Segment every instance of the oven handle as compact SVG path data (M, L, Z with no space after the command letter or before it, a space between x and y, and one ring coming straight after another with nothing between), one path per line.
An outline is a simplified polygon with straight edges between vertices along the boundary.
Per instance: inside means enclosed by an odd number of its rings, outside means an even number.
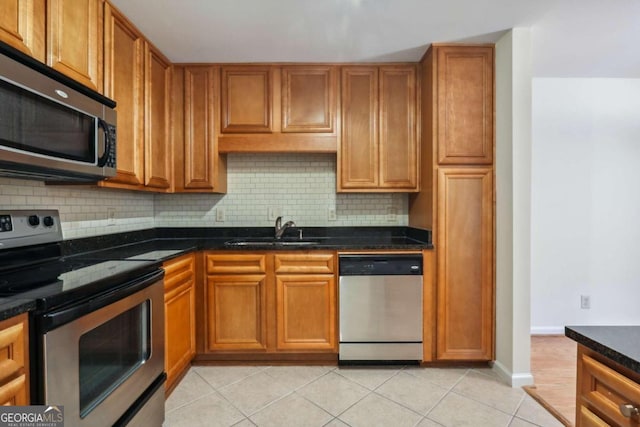
M40 327L43 334L48 332L87 314L113 303L150 286L162 279L164 275L164 270L159 269L134 280L125 283L112 290L107 292L87 301L77 303L69 307L53 312L42 314Z

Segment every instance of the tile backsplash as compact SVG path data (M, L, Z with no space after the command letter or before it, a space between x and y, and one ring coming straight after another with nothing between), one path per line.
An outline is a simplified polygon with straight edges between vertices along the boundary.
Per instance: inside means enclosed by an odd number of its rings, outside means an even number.
M228 191L225 195L205 194L158 194L81 186L48 186L41 182L0 178L0 209L54 208L60 211L64 239L70 239L137 230L154 227L203 227L269 226L274 223L269 217L270 209L287 220L293 220L300 226L381 226L408 225L408 196L402 193L336 194L336 156L332 154L228 154ZM115 218L109 219L108 212L112 208L115 212Z

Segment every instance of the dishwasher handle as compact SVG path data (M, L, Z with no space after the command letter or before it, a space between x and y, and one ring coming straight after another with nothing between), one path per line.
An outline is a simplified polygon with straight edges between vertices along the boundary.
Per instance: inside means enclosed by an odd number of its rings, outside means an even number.
M383 275L387 276L392 275L423 275L423 267L422 256L419 254L378 254L374 255L339 255L339 276L368 276Z

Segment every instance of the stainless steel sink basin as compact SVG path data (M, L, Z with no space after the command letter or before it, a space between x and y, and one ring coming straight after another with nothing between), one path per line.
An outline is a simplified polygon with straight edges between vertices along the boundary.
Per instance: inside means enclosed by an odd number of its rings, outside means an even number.
M267 240L255 239L238 239L225 242L225 245L230 246L255 246L268 247L291 246L310 246L318 244L319 242L315 240L281 240L271 239Z

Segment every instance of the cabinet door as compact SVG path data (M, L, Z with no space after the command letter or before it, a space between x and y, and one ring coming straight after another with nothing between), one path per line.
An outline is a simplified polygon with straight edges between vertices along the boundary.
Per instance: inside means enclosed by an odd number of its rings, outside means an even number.
M199 67L185 67L184 72L184 141L183 160L184 170L183 177L184 181L183 188L189 190L214 191L217 187L217 173L216 169L218 162L217 140L215 130L215 113L214 109L216 104L217 83L219 76L218 68L209 66Z
M0 322L0 405L29 405L30 401L29 394L29 364L28 341L28 320L26 313Z
M438 163L443 164L489 164L493 163L494 105L493 99L494 87L494 79L493 75L494 63L493 47L467 47L443 46L437 48L437 110Z
M333 275L308 275L279 275L276 279L277 294L276 298L277 350L321 350L336 351L336 299L335 280Z
M494 296L493 273L494 258L493 227L493 168L441 168L438 173L438 224L436 240L437 254L437 302L438 306L437 345L437 359L442 360L492 360L494 353Z
M222 67L222 83L221 94L222 98L221 109L222 123L221 132L226 133L268 133L272 131L272 71L270 67L254 66L246 66L242 67Z
M145 130L145 186L161 190L168 190L171 186L171 165L172 161L170 145L170 117L169 110L170 94L171 70L169 61L165 58L154 48L147 43L145 43Z
M103 24L102 26L104 0L47 0L47 62L50 66L80 83L101 93L102 91Z
M2 13L0 13L0 40L34 58L42 62L45 60L44 50L45 42L45 0L2 0Z
M284 66L282 70L282 124L281 131L302 133L311 132L333 133L336 113L336 78L335 67L325 66Z
M143 64L144 40L140 34L125 17L107 3L105 9L105 95L113 99L117 102L116 110L118 114L117 133L117 175L101 184L107 186L113 183L117 183L138 186L144 185L144 102L143 94L144 84Z
M207 305L206 309L207 351L226 350L266 350L266 314L266 275L214 275L208 277L206 292Z
M342 71L342 90L341 94L342 116L342 137L338 154L338 165L339 189L369 189L378 187L379 154L378 147L378 69L374 67L344 67Z
M167 375L166 389L170 390L182 373L189 367L195 353L195 255L188 255L166 263L163 267L165 271L165 368Z
M379 177L380 187L384 188L410 190L418 190L418 156L416 118L416 70L414 66L404 66L402 67L380 67L380 74L380 173Z

